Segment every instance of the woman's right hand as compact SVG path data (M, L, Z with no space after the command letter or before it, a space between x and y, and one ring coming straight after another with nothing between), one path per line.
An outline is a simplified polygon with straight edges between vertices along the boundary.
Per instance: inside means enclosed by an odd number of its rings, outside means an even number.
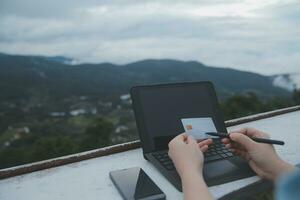
M248 137L253 137L270 138L267 134L252 128L245 128L240 130L231 132L229 136L231 139L225 138L221 140L225 145L228 148L235 154L240 156L247 160L250 166L260 177L265 178L270 180L274 180L282 174L290 171L294 170L294 166L291 165L282 160L277 154L273 146L269 144L257 143Z

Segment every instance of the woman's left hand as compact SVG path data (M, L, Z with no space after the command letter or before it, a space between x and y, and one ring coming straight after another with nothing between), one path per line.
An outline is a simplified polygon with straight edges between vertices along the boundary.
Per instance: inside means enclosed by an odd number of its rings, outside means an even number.
M191 136L188 136L184 133L177 136L169 142L169 153L168 151L169 156L172 160L180 177L182 177L185 172L198 172L202 174L202 172L204 160L203 152L204 152L208 149L208 145L212 144L212 139L208 139L198 142Z

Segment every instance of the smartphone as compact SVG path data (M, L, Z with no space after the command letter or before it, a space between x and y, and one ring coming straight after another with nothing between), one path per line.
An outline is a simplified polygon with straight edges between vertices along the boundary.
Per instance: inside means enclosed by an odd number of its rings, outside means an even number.
M142 169L138 167L134 167L136 168L131 168L114 171L111 171L109 174L112 181L116 187L123 198L123 199L128 200L165 200L166 198L165 194L162 191Z

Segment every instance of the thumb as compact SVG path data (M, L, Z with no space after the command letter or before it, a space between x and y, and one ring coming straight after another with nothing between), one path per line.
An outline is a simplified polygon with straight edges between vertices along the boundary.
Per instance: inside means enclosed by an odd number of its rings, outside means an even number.
M187 138L187 144L190 144L197 143L193 136L191 135L190 134Z
M255 144L256 144L252 139L245 135L240 133L231 133L229 136L231 140L237 143L238 143L243 146L248 150L253 150L251 149L255 148Z

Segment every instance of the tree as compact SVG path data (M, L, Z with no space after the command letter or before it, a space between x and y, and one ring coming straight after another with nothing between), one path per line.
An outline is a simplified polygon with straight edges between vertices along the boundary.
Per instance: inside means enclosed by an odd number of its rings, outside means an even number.
M23 164L24 162L24 154L27 153L23 150L25 149L17 148L8 148L6 149L1 149L0 152L0 161L1 159L0 165L0 169L9 167L14 166L17 164Z
M88 150L102 147L107 146L111 144L111 133L113 132L113 128L114 128L113 124L107 120L103 118L97 118L96 120L91 123L89 127L86 128L84 138L82 139L80 147L81 147L81 150Z
M75 151L76 146L70 138L58 136L59 137L46 137L38 139L35 143L33 147L33 150L31 156L29 157L30 161L42 160L61 156L74 153Z
M300 90L295 87L297 86L294 86L293 95L293 100L296 105L299 105L300 103Z
M255 94L251 92L250 92L245 95L236 95L229 98L223 103L222 102L221 107L223 111L225 120L241 117L260 112L263 108L263 104Z

